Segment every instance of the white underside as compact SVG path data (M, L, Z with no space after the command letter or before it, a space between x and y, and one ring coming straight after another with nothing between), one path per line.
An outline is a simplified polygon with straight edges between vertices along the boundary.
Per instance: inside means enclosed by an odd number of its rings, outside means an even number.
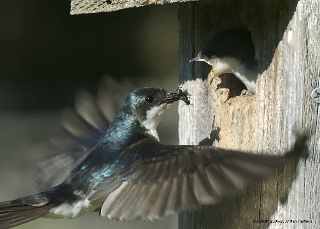
M210 63L209 61L205 61L209 64L213 66L214 73L218 76L225 73L233 73L233 69L241 63L234 58L225 57L227 58L215 58L210 60Z
M160 141L159 136L156 129L162 118L164 110L169 106L168 104L164 104L162 105L153 107L149 110L146 113L146 118L141 124L147 129L147 133L154 137L159 141Z
M64 203L55 207L51 209L49 214L43 217L48 218L56 218L54 219L63 218L75 218L79 217L88 212L92 212L96 209L101 207L103 203L106 199L108 195L99 198L92 201L88 199L91 195L95 193L95 190L92 190L88 196L84 196L81 192L77 193L76 192L74 193L83 199L81 199L75 202L70 204L66 203Z
M49 214L44 217L49 218L76 218L80 216L81 216L87 212L94 210L93 208L92 210L92 206L90 203L87 199L83 200L80 200L71 204L65 203L51 209Z
M256 89L256 81L258 74L258 70L256 67L252 69L247 68L237 60L234 58L227 57L223 58L220 58L222 59L217 58L213 60L211 58L211 64L209 61L205 61L209 64L213 66L213 70L215 75L218 76L225 73L231 73L233 74L239 79L243 82L249 91L255 93Z
M250 92L255 93L256 91L256 82L258 74L258 69L253 69L249 70L245 68L246 67L242 65L238 65L233 71L233 74L244 83L247 88Z

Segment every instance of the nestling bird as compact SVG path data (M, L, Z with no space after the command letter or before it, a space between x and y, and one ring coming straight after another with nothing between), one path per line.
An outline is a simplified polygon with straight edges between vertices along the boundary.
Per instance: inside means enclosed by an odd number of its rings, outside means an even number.
M255 50L254 45L252 41L251 33L247 30L242 28L235 28L223 31L214 36L198 55L198 56L190 60L190 62L195 61L204 61L212 66L213 78L220 75L224 73L232 73L245 84L249 92L254 93L256 92L256 81L258 74L258 65L255 56Z
M76 218L87 212L99 211L101 215L113 219L128 220L133 219L152 220L184 210L194 210L199 209L201 205L215 204L224 196L231 194L243 189L248 183L269 175L283 160L283 156L259 155L217 148L212 146L164 145L160 143L158 134L156 129L166 108L178 100L188 101L186 92L170 93L163 89L157 88L139 88L130 93L123 102L117 115L95 145L91 147L86 157L73 169L68 178L58 185L34 195L0 203L0 228L10 228L41 217L58 218Z

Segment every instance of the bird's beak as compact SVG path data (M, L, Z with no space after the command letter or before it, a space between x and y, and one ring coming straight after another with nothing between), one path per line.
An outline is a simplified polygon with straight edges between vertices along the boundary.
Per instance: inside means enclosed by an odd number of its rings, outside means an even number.
M200 61L201 60L199 56L198 56L194 58L189 61L190 62L196 61Z
M188 98L188 93L185 91L183 91L179 89L180 90L176 93L169 93L165 96L167 97L159 104L167 103L165 104L170 104L176 101L180 100L184 101L188 106L190 103L190 102Z

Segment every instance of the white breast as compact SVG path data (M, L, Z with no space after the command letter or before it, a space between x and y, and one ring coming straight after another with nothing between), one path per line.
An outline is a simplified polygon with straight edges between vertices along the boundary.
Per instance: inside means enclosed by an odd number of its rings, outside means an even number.
M159 105L161 106L156 106L151 108L151 109L146 112L146 118L141 124L147 129L147 133L159 140L159 137L156 129L162 118L164 110L165 110L165 105Z

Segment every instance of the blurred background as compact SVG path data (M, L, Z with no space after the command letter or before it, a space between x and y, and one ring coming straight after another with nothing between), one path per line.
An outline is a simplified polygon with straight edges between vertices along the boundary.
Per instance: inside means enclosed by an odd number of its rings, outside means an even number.
M37 163L47 156L43 148L59 131L61 113L66 107L74 107L74 97L79 90L85 89L96 96L101 80L107 75L120 82L129 81L137 87L148 86L161 87L173 92L178 86L178 35L177 4L170 4L162 6L150 6L107 13L70 16L70 1L40 0L1 0L0 6L0 137L0 202L32 194L38 191L35 187L34 177ZM100 217L97 213L89 213L78 219L65 219L61 220L39 219L18 227L22 229L34 228L114 228L118 229L133 228L177 228L177 216L168 217L156 222L143 222L137 221L119 222ZM159 128L160 140L166 144L178 144L177 122L177 103L167 111ZM124 89L122 97L126 96Z

